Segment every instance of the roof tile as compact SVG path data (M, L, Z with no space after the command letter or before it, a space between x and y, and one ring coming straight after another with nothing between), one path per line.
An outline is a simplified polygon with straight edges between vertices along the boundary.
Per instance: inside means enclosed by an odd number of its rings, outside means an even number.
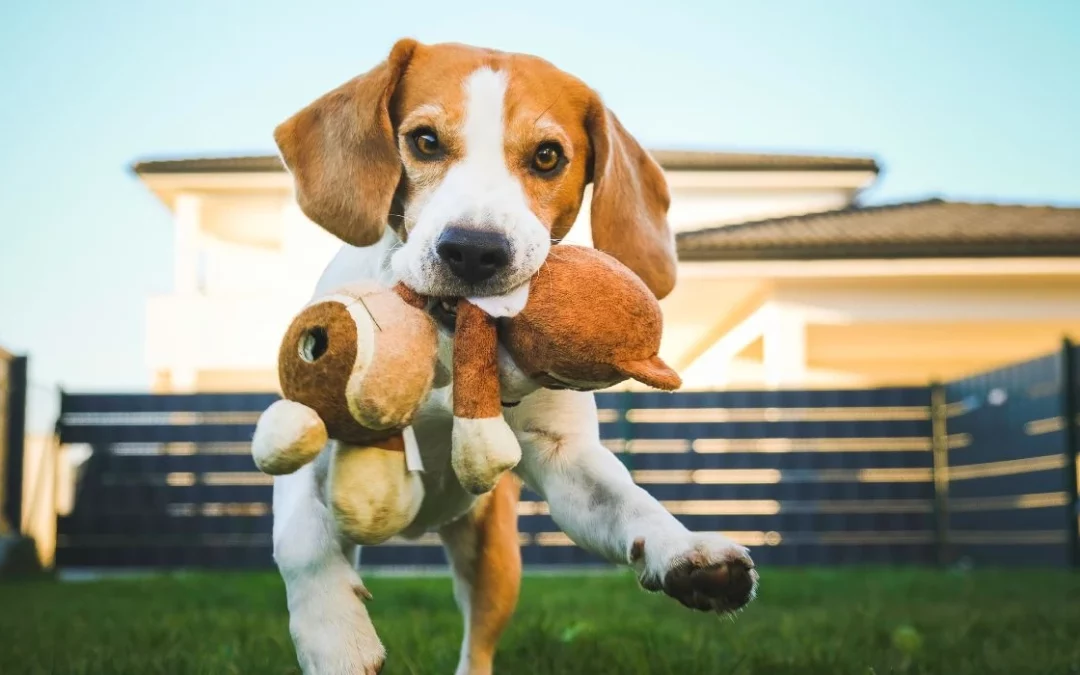
M680 258L687 260L812 259L859 258L1080 256L1080 208L968 203L931 199L922 201L871 207L855 207L832 211L768 219L680 233L677 242Z

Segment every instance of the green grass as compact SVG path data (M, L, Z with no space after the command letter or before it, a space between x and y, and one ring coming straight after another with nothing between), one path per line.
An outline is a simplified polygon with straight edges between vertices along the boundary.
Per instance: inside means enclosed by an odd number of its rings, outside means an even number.
M734 621L688 612L669 599L640 592L627 574L585 577L526 577L519 609L502 642L496 665L498 673L660 675L796 673L941 673L950 675L1000 673L1080 673L1080 575L1031 571L955 573L909 570L811 570L765 569L761 597ZM72 583L44 581L0 584L0 674L13 675L40 673L207 673L298 673L289 637L281 583L274 574L195 575ZM381 578L369 575L365 581L376 598L369 606L389 653L385 674L448 674L454 671L461 629L447 578Z

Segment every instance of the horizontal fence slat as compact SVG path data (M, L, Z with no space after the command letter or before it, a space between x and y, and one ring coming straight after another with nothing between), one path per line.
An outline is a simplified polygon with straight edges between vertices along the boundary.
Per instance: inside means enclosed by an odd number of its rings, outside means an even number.
M1000 496L1007 496L1046 492L1053 492L1065 490L1067 486L1063 469L1051 469L1022 474L998 476L968 480L949 482L950 498L982 498Z
M794 501L817 500L826 502L892 500L899 499L933 501L933 489L931 483L802 483L781 481L777 483L755 484L658 484L639 483L648 493L661 500L765 500Z
M103 425L65 425L61 427L60 439L62 443L70 444L151 443L179 443L250 442L254 431L254 424L179 424L165 425L159 424Z
M927 406L930 401L926 387L901 387L851 390L833 390L823 389L802 391L792 390L746 391L684 391L668 393L654 392L601 392L596 394L597 406L603 408L619 408L627 401L636 407L663 408L768 408L898 406Z
M273 568L272 546L260 544L256 545L206 547L202 546L176 546L172 547L154 546L84 547L57 547L56 564L62 568L138 568L171 569L196 568L245 569Z
M932 454L928 452L910 452L882 453L870 452L814 453L800 452L778 453L749 453L738 452L725 454L672 453L633 454L625 460L635 470L713 469L717 470L768 469L782 471L809 471L842 470L857 471L883 469L930 469L932 465ZM866 479L888 475L866 472L855 474ZM907 475L919 477L920 481L926 476L925 472Z
M109 485L95 484L84 481L77 489L75 507L71 518L83 513L110 512L152 507L161 508L168 504L241 503L272 502L272 485L163 485L156 483Z
M1054 521L1067 522L1068 509L1062 506L1041 508L1000 510L988 509L984 511L952 512L949 519L950 528L960 531L985 531L990 532L1002 530L1019 531L1038 531Z
M61 400L61 414L128 413L217 412L229 411L248 412L260 412L280 397L271 393L208 393L186 394L64 394Z
M635 423L630 425L634 439L687 439L692 440L713 439L823 439L832 438L925 439L925 431L928 420L884 421L865 419L852 421L730 422L677 422ZM605 427L603 435L607 437L618 437L615 427Z
M272 517L267 509L257 516L228 515L229 509L194 509L188 512L194 515L184 515L179 509L149 510L143 513L102 513L74 518L63 518L58 521L57 533L60 540L67 538L74 542L79 542L81 532L93 531L89 538L101 537L103 542L112 542L119 546L117 538L150 541L176 536L217 535L268 535L272 527Z

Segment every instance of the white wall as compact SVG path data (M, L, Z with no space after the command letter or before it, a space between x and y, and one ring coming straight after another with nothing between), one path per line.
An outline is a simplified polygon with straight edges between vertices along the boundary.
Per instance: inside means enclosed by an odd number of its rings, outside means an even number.
M776 217L837 209L850 205L855 191L845 188L801 188L786 187L749 189L737 186L701 187L674 187L670 188L672 201L669 210L669 223L674 231L678 232ZM566 242L586 245L591 242L589 211L591 203L591 186L586 189L581 210L570 235L566 238Z
M180 389L193 387L199 370L274 369L279 339L295 312L308 300L327 262L342 244L306 219L289 194L253 192L246 197L233 193L228 196L189 194L183 214L186 231L176 252L177 279L184 281L172 293L148 299L146 311L146 360L152 374L169 371L174 386Z
M229 176L207 176L207 189L199 190L196 177L186 177L187 184L174 203L179 205L175 256L177 287L172 294L150 299L147 308L147 360L152 373L171 372L174 387L194 387L199 370L241 371L273 368L281 333L294 313L307 300L321 272L342 243L303 217L292 195L275 180L231 185ZM672 198L669 220L676 231L731 222L843 207L854 193L851 185L828 183L835 178L800 186L799 181L814 178L795 174L771 178L762 173L732 179L723 173L670 173ZM588 245L591 241L589 226L590 187L586 193L581 215L567 241ZM675 343L694 342L693 332L682 331Z
M1031 278L944 278L914 279L811 280L787 281L777 284L774 299L805 315L810 322L819 324L927 322L1026 321L1068 321L1080 318L1080 281L1071 277Z
M772 191L757 191L673 190L669 221L677 232L719 225L757 220L787 215L798 214L843 208L850 203L850 194L836 190Z
M784 386L854 386L916 384L964 376L1054 351L1065 336L1080 336L1080 273L1017 276L995 274L993 261L984 261L984 276L872 277L777 279L758 279L769 290L764 298L744 290L755 309L741 318L738 304L713 299L740 289L733 279L692 277L676 303L665 303L666 335L686 335L702 325L704 307L715 307L721 315L713 325L699 330L711 346L681 370L688 388ZM769 350L770 336L766 313L787 318L771 335L775 350Z

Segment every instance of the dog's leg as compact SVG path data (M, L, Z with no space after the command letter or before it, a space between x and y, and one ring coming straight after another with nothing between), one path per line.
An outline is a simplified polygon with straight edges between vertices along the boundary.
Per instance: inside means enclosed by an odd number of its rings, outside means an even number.
M690 608L706 611L730 612L743 606L753 597L758 577L747 550L720 533L691 533L650 495L634 483L628 471L600 442L595 400L592 394L545 390L533 394L507 416L522 442L523 457L517 471L527 483L547 500L552 517L575 543L614 562L632 565L645 589L664 592Z
M439 530L453 570L455 597L464 617L465 629L457 675L487 675L491 673L496 644L515 608L520 585L521 565L516 509L520 493L520 483L514 475L506 474L492 491L480 498L471 512Z
M357 571L347 556L354 548L343 546L336 529L334 518L322 497L320 486L326 481L327 453L326 449L315 461L292 474L274 478L273 503L274 516L273 533L275 561L285 582L290 629L301 668L306 675L372 675L379 672L385 657L385 650L376 633L363 602L368 596Z

